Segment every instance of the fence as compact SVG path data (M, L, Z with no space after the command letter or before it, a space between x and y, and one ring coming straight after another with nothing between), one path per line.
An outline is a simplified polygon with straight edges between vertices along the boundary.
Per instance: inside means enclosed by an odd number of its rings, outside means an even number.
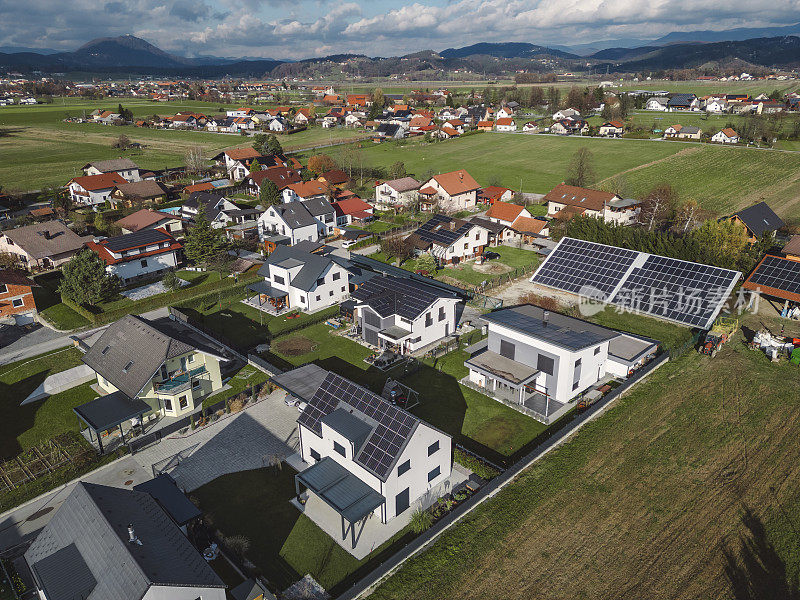
M689 351L694 349L698 344L704 332L702 331L698 331L688 340L680 346L669 350L669 356L670 360L674 360Z

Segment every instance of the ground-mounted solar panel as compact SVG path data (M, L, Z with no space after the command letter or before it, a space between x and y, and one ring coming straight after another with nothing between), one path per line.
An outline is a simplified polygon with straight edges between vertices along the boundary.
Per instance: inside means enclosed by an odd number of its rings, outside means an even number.
M532 282L577 294L590 295L626 309L673 321L687 326L707 329L712 325L741 274L732 270L570 238L563 238L531 278Z
M796 301L800 300L800 261L793 260L777 256L767 255L751 274L743 287L752 290L760 290L773 296Z
M573 238L563 238L533 275L532 282L577 294L591 287L602 293L603 298L608 300L637 256L637 252Z

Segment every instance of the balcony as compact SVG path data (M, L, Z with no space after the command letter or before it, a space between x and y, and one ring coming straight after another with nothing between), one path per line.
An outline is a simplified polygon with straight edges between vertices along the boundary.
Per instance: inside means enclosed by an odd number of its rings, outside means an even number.
M154 390L159 393L173 395L186 390L190 388L193 380L207 374L207 369L204 365L188 371L178 371L174 373L166 380L162 382L158 382L154 383Z

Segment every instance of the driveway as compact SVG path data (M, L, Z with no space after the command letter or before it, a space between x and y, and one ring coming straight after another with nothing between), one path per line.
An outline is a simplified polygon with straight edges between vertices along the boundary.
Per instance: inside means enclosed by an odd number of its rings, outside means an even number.
M0 326L0 364L5 364L17 360L70 345L70 341L67 335L53 330L38 323L23 328L15 325Z

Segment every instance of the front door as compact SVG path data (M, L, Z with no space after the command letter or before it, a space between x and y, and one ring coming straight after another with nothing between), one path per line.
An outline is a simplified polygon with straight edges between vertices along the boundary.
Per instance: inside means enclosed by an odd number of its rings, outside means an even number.
M396 495L396 509L395 516L402 514L405 510L409 508L409 487Z

